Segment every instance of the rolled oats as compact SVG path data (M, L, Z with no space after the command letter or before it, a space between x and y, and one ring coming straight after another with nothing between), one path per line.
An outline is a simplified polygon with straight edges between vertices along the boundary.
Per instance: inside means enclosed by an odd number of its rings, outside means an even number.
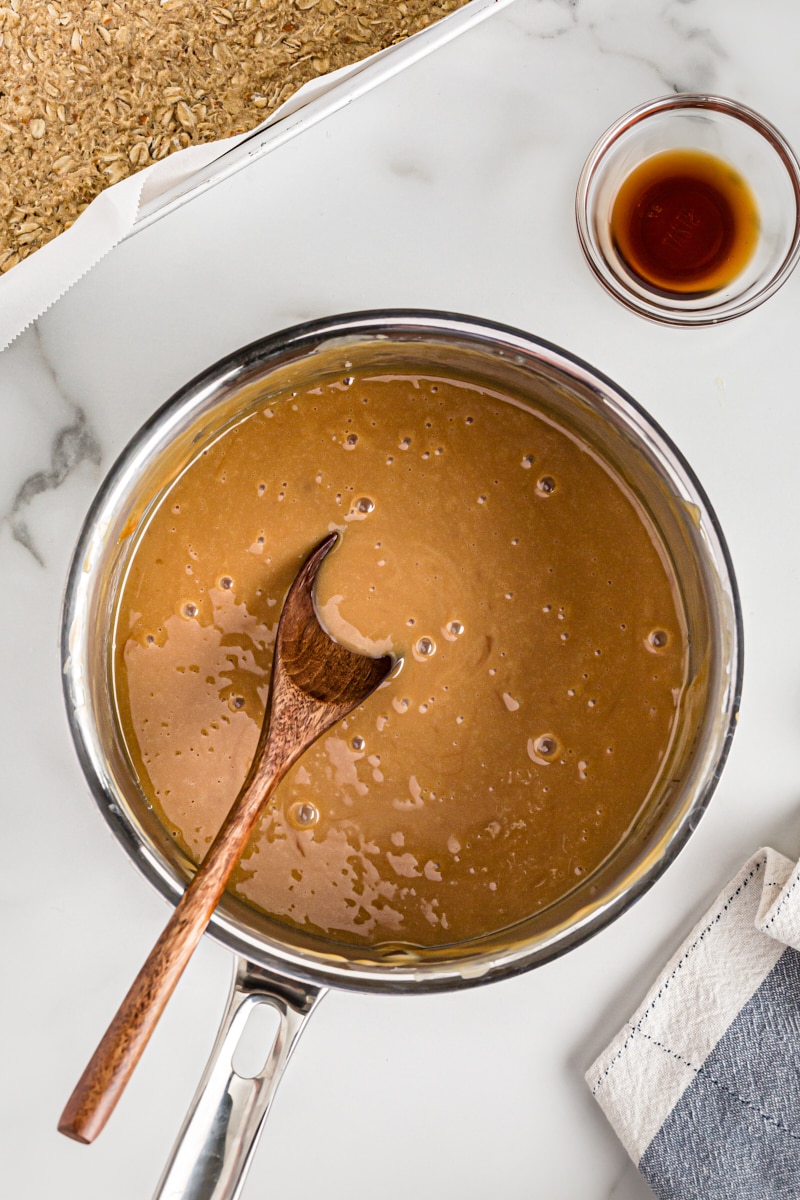
M71 6L39 0L7 0L0 4L0 41L4 74L0 91L0 273L66 229L104 187L181 148L250 130L308 80L361 59L403 39L462 5L466 0L250 0L232 0L212 6L198 0L89 0Z

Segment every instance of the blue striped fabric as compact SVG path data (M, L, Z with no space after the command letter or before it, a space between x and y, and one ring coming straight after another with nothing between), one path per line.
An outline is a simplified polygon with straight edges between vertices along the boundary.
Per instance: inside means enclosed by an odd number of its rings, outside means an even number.
M714 1048L645 1151L638 1166L659 1200L800 1200L800 953L788 947Z

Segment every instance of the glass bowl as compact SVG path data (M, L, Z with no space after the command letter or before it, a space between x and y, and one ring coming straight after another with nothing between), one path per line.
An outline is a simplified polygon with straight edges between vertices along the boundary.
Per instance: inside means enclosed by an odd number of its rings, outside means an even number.
M728 320L751 310L770 296L788 279L800 253L800 165L791 147L775 127L745 105L713 95L677 94L650 101L628 112L603 134L589 155L581 173L576 196L576 218L580 242L590 266L605 288L627 308L650 319L673 325L706 325ZM757 213L757 230L753 250L729 281L700 290L674 290L651 283L623 257L617 232L612 230L612 214L622 187L640 165L666 151L686 151L731 169L749 192Z

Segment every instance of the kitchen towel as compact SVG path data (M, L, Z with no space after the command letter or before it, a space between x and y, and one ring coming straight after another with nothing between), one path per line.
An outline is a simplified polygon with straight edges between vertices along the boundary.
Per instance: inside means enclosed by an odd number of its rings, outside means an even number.
M727 886L660 975L644 1002L586 1074L587 1082L634 1162L659 1200L797 1200L800 1196L800 867L769 848L759 850Z

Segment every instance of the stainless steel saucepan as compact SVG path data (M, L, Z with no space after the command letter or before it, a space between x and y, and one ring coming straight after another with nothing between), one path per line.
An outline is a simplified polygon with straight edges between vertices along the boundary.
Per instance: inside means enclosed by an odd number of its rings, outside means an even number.
M275 1089L297 1039L327 988L415 993L458 989L515 975L566 952L617 917L652 884L679 852L709 802L730 745L738 707L742 667L741 622L737 590L725 542L709 502L682 455L636 402L606 378L568 353L518 331L451 314L399 311L349 315L306 324L263 339L225 358L181 389L141 429L114 465L87 515L69 574L63 613L62 648L66 704L77 752L96 801L122 845L147 879L171 902L178 900L193 866L157 819L134 774L117 724L111 689L111 614L137 526L185 464L241 415L287 387L361 367L455 372L545 407L588 441L623 478L651 518L678 579L690 646L688 699L660 778L621 845L565 898L510 928L471 942L417 953L348 946L290 928L225 894L208 931L236 955L235 978L216 1044L156 1194L157 1200L229 1200L238 1195ZM243 1078L230 1066L235 1047L254 1005L266 1002L276 1009L281 1020L266 1066L255 1078Z

